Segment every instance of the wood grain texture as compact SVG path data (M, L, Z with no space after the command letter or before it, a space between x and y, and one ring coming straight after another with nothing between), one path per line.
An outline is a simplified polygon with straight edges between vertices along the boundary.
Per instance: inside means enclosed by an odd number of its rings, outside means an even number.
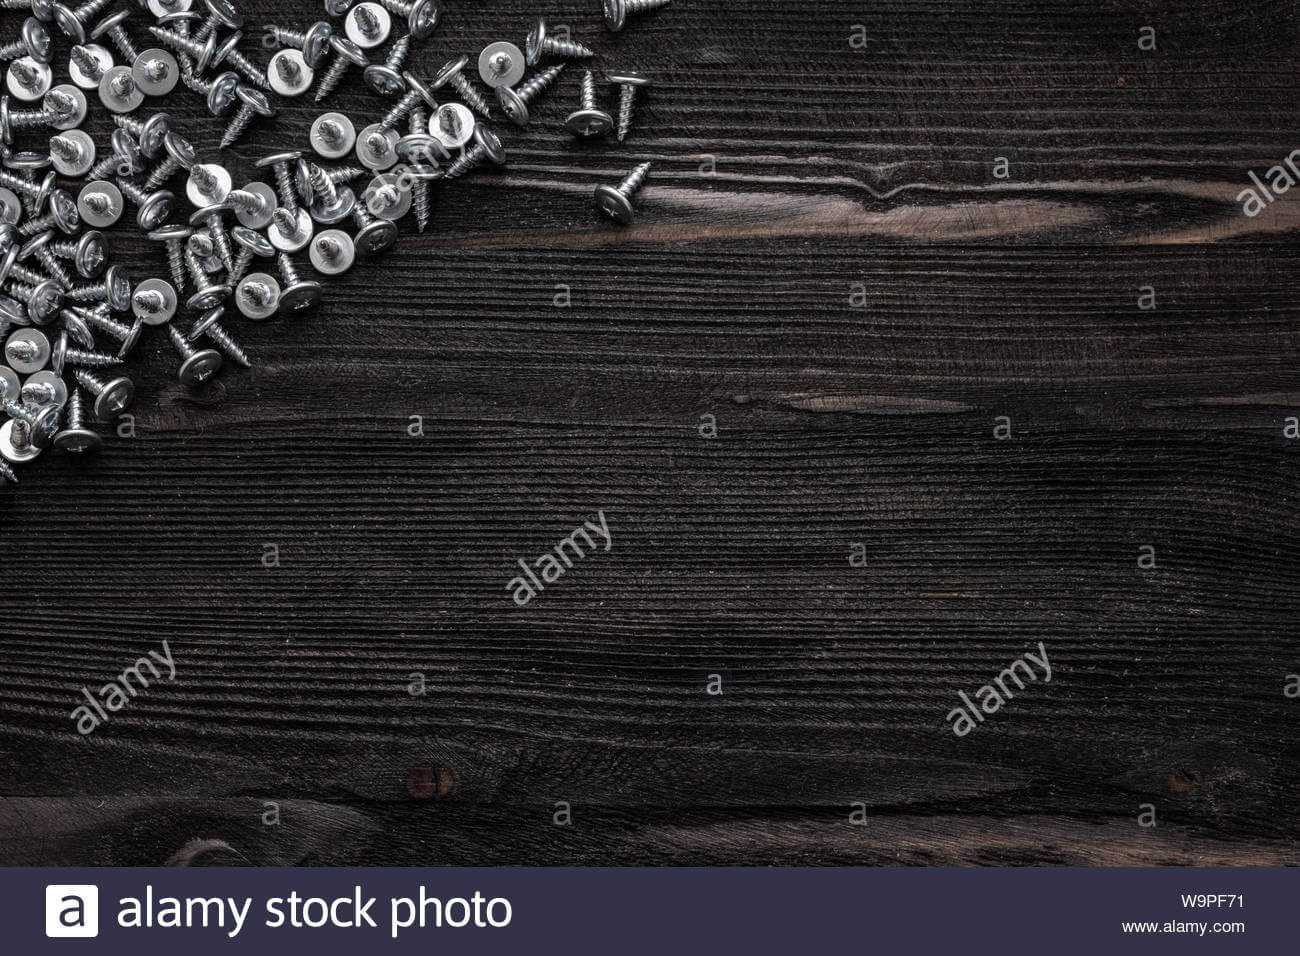
M155 334L135 361L137 434L88 461L47 454L0 496L7 580L0 648L0 863L52 863L1297 864L1298 702L1282 693L1297 659L1297 444L1283 434L1300 401L1295 199L1248 219L1235 195L1297 146L1295 4L911 1L853 10L838 2L684 0L614 36L599 26L598 3L446 2L446 26L415 58L422 71L501 36L520 38L537 12L570 25L609 68L639 66L657 79L628 144L575 144L561 128L578 83L571 72L524 133L508 132L509 165L437 191L432 231L330 284L319 315L236 328L257 363L195 394L168 380L170 347ZM98 686L166 638L178 676L145 692L87 738L68 719L82 686ZM602 508L614 541L520 609L505 588L518 558L538 555ZM1055 670L964 739L948 731L948 708L1042 640ZM623 230L596 219L589 190L647 159L656 163L636 226ZM239 165L304 134L315 110L299 102L234 150ZM168 106L208 156L221 134L188 97ZM356 83L333 104L360 120L381 106ZM156 254L122 233L113 249L162 270ZM1157 28L1157 51L1137 49L1142 25ZM553 825L558 801L572 804L572 825ZM866 567L849 566L851 543L866 544ZM1141 546L1156 548L1156 569L1138 569ZM1158 309L1137 308L1144 286L1155 287ZM1011 418L1013 439L994 439L998 416ZM717 438L700 437L701 415L716 416Z

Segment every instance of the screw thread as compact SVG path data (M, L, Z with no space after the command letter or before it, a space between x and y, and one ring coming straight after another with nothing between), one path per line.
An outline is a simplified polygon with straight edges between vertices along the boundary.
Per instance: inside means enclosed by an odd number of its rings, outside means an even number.
M132 326L113 318L106 313L98 310L78 309L78 314L90 325L112 336L119 341L125 340L133 331Z
M393 70L399 70L405 62L408 56L411 39L410 34L404 34L394 42L387 55L384 65Z
M288 255L283 252L279 252L276 258L277 264L283 281L285 286L290 286L298 283L300 279L294 264Z
M132 300L134 306L150 315L154 315L160 312L165 304L165 299L162 293L156 290L145 290L134 293ZM178 286L178 292L182 288Z
M8 187L26 198L36 198L39 194L39 186L28 180L0 170L0 184Z
M186 246L183 253L186 269L196 290L202 288L207 284L207 276L198 256L193 250Z
M443 175L443 179L456 179L480 164L487 151L481 144L476 143L464 152L447 168Z
M16 474L10 465L2 459L0 459L0 478L11 483L18 483L18 479Z
M83 4L72 11L74 17L84 24L110 4L113 0L90 0L91 1Z
M349 166L342 166L340 167L335 167L326 171L326 176L333 184L337 185L344 184L366 174L367 170L361 167Z
M168 324L168 333L174 347L177 352L182 359L189 359L194 355L195 351L191 344L174 324Z
M542 46L543 53L562 58L571 59L587 59L594 56L594 51L580 42L554 37L547 37Z
M85 411L81 390L74 386L69 395L65 405L66 427L70 429L79 429L85 426Z
M217 176L203 165L195 163L189 170L190 177L201 192L206 196L212 195L217 186Z
M120 363L115 356L100 352L69 348L65 349L64 360L67 365L97 368L111 367Z
M169 240L166 244L166 248L169 271L178 294L182 292L185 286L186 266L184 251L179 240Z
M630 200L641 188L651 167L651 163L647 162L637 165L616 188L619 193Z
M37 259L50 275L65 289L70 288L73 283L70 275L48 246L36 250Z
M208 218L207 223L209 234L217 251L218 255L228 272L233 271L234 255L228 236L219 218L215 215Z
M19 237L28 238L42 232L56 225L56 217L52 214L47 214L36 219L30 220L21 226L18 230Z
M273 172L276 184L276 190L282 207L296 213L298 206L298 196L293 184L289 166L287 162L276 162L273 167Z
M413 4L399 0L379 0L380 4L391 13L402 16L408 16L413 8Z
M138 58L138 53L133 43L121 25L112 28L108 34L113 43L126 60L133 62Z
M26 49L25 43L20 40L0 46L0 60L16 60L24 54Z
M296 60L286 56L274 60L276 71L281 79L287 84L291 85L299 82L303 72L302 68Z
M148 200L148 195L138 186L119 174L116 181L120 191L137 206L143 205ZM150 180L154 179L151 175ZM148 186L148 180L145 185Z
M110 78L109 84L111 91L124 100L137 90L137 86L134 79L130 73L117 73Z
M379 20L372 9L362 5L354 8L356 25L361 35L370 40L374 40L380 35L381 27Z
M221 139L221 147L225 148L234 144L251 124L255 113L253 109L246 105L242 105L227 127Z
M14 129L31 129L48 123L59 115L50 110L32 110L32 111L10 112L10 126Z
M475 111L485 117L490 117L489 105L481 94L464 75L458 74L451 79L452 85L466 103Z
M107 383L85 368L77 368L72 371L73 376L77 383L96 399L107 387Z
M66 298L79 303L100 301L106 297L107 289L107 283L86 284L69 289L65 294Z
M204 330L204 334L217 345L220 350L242 367L249 368L252 364L247 355L239 344L233 339L225 328L218 322L213 322Z
M95 213L101 215L105 215L111 210L113 203L110 197L105 192L91 192L89 193L84 193L80 196L80 200Z
M621 87L620 91L616 138L620 143L625 140L631 129L636 90L635 86L629 84Z
M204 54L204 45L178 33L155 26L150 26L147 30L161 42L178 52L186 54L197 60Z
M223 62L230 64L247 79L264 90L270 90L271 87L264 70L260 69L237 50L230 50L226 55Z
M48 277L35 272L22 264L16 262L11 265L10 275L14 278L33 286L37 285L43 282L48 281Z
M316 248L320 253L322 258L331 262L337 259L342 253L342 247L340 243L331 236L319 236L316 240Z
M412 207L418 231L422 233L426 230L430 217L430 193L428 181L421 177L415 177L411 187L412 201ZM422 133L427 125L427 116L422 108L416 108L408 115L409 132L413 135Z
M357 203L354 207L352 213L352 218L358 229L363 229L372 224L376 220L364 207L364 203Z
M82 146L77 142L62 135L56 135L49 140L49 147L53 155L68 162L76 162L81 159L83 152Z
M336 52L334 59L323 76L317 88L314 98L316 102L322 101L339 83L351 61Z
M251 263L254 256L254 252L246 246L241 246L235 257L233 267L230 271L228 278L228 283L233 285L237 283L242 279Z
M414 90L408 90L378 123L381 128L390 129L396 128L401 121L416 105L422 101L422 97L420 93Z
M155 57L145 61L142 67L144 73L150 80L156 83L162 81L167 75L169 68L166 62L159 58Z
M239 190L231 190L227 195L225 200L229 205L237 210L250 215L257 215L265 211L265 198L257 193L241 189Z
M209 93L212 86L212 82L203 80L191 71L182 70L181 81L187 88L199 95L206 97Z
M535 75L515 90L516 94L526 105L531 103L535 97L549 87L564 69L565 64L558 64L547 68Z
M9 69L12 76L23 88L35 90L40 80L40 75L37 69L20 59L11 61ZM0 55L0 61L6 58ZM22 50L17 51L20 55Z
M625 7L628 16L636 15L658 9L669 4L672 0L625 0Z
M305 31L299 31L272 25L267 28L273 40L282 47L293 47L301 49L305 43L306 37Z
M282 206L275 210L272 217L274 225L286 236L296 236L298 232L298 221L297 210L290 210Z
M326 205L331 205L336 202L338 193L336 186L317 164L309 164L309 180L313 190L322 196Z
M597 95L595 81L592 71L585 71L581 82L580 105L582 110L591 110L596 108Z

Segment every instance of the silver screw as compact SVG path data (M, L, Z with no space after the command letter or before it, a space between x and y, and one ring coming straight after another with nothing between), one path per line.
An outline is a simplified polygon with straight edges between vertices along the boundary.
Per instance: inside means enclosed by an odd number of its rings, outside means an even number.
M544 56L551 56L564 59L588 59L594 56L594 52L585 45L575 41L549 36L546 21L540 16L526 39L526 62L528 66L536 66Z
M267 28L270 35L276 43L282 46L295 48L301 51L309 68L316 70L329 50L329 38L334 35L333 29L327 21L318 21L305 31L297 31L272 25Z
M594 75L590 70L584 72L581 88L580 108L569 115L565 121L566 127L578 137L587 138L604 135L613 128L613 120L607 112L598 108Z
M618 142L623 142L631 130L635 100L638 90L650 86L650 80L639 73L627 72L608 76L608 80L619 88L619 104L616 137Z
M436 0L383 0L379 0L380 4L391 13L407 17L408 30L411 36L418 40L423 40L430 36L436 28L440 17L440 11Z
M94 309L78 309L74 310L87 324L115 339L119 344L118 358L125 358L134 347L144 326L143 322L138 319L131 325L110 317L108 304L102 304Z
M349 66L367 67L369 62L362 50L349 40L333 35L328 41L334 53L334 59L318 84L314 99L317 103L323 100L338 84Z
M505 163L506 153L496 134L484 124L478 124L474 133L474 144L447 168L443 175L443 179L456 179L486 161L499 165Z
M469 56L462 56L443 65L430 84L430 89L437 90L449 84L471 108L484 117L490 117L489 105L479 92L462 72L469 61Z
M622 30L628 16L640 15L660 8L669 4L672 0L603 0L603 12L608 29L614 32Z
M252 364L244 350L222 325L220 321L224 313L224 307L216 307L203 314L194 324L189 335L191 341L202 335L207 337L228 357L238 364L246 368L251 368Z
M368 65L363 72L363 79L372 90L381 95L398 96L406 89L400 71L408 56L411 39L409 34L401 37L392 44L383 63Z
M92 0L73 9L61 3L51 4L54 20L64 34L75 43L84 43L86 39L85 23L93 18L107 6L112 0Z
M176 351L183 360L177 375L182 384L193 386L202 384L219 370L222 364L222 355L214 349L196 349L172 323L168 328L169 336Z
M106 381L84 369L75 369L72 374L77 383L94 399L93 414L102 421L106 421L120 414L131 405L134 395L134 386L129 378L121 377Z
M499 104L510 120L520 127L526 127L530 120L529 106L533 100L551 85L558 77L566 65L562 63L547 68L532 77L515 90L507 86L496 87L496 93Z
M641 188L651 167L651 163L647 162L636 166L623 181L614 187L606 185L597 186L594 191L594 199L596 207L622 224L630 224L635 217L635 210L632 204L632 200Z
M84 404L81 389L74 387L69 395L65 410L65 420L64 427L54 435L53 441L54 447L64 451L79 453L91 452L99 449L103 443L101 437L86 425Z
M169 190L159 190L148 194L126 178L118 177L117 184L121 192L137 206L137 225L143 231L151 231L161 224L170 214L174 201L174 196Z
M238 111L227 127L221 139L221 147L226 148L234 144L257 116L269 117L274 116L276 111L261 91L245 86L241 86L236 89L236 95L241 102Z

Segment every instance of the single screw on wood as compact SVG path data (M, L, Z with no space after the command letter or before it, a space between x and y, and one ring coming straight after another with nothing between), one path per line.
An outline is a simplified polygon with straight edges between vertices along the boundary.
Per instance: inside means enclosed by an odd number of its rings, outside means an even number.
M584 74L581 87L580 108L569 115L565 121L566 127L578 137L587 138L604 135L613 128L613 118L606 112L598 108L595 80L592 72L588 70Z
M564 69L565 64L561 63L547 68L536 74L516 89L504 85L495 89L499 104L509 119L519 127L526 127L530 121L529 105L544 91L550 87Z
M634 72L619 73L608 76L608 81L619 88L619 103L616 135L617 141L624 142L632 127L635 101L638 91L650 86L650 80L641 74Z
M90 39L95 40L106 35L115 47L122 55L127 62L135 62L139 56L138 52L122 25L130 16L130 10L121 10L106 17L98 23L88 35Z
M608 29L614 32L622 30L629 16L638 16L668 5L672 0L603 0L603 12Z
M18 479L17 475L9 464L2 458L0 458L0 480L6 481L12 483L18 483Z
M373 255L392 246L397 237L398 231L396 225L392 222L373 217L365 207L365 203L357 203L352 210L352 218L357 228L354 238L354 249L364 255Z
M51 354L51 368L59 374L63 374L64 368L105 368L122 364L116 356L101 352L76 349L67 347L67 336L63 333Z
M501 165L506 161L506 152L496 134L485 124L477 124L474 134L474 144L452 163L443 174L443 179L456 179L485 162Z
M191 230L182 226L170 226L149 233L147 237L152 241L164 243L173 284L178 293L183 292L185 283L186 268L184 252L184 244L191 234Z
M632 204L632 200L642 187L652 164L648 162L636 166L621 183L613 187L606 185L597 186L594 191L594 200L598 209L623 224L629 224L635 219L635 210Z
M291 313L306 311L318 305L322 296L322 285L314 280L305 280L300 277L293 262L286 253L280 252L277 256L277 264L281 279L280 307Z
M206 381L219 370L222 364L222 355L214 349L196 349L186 338L174 324L168 324L169 336L176 351L183 360L177 374L178 380L188 386L196 386Z
M536 66L543 57L549 56L564 59L587 59L594 56L594 52L584 44L568 39L549 36L546 20L540 16L528 35L525 46L527 66Z
M419 233L425 232L430 219L430 200L429 179L422 176L416 176L411 184L412 194L412 204ZM426 132L428 119L423 109L415 108L408 117L408 136L419 137Z
M220 321L224 314L224 307L216 307L203 314L192 326L189 336L191 342L204 335L218 347L226 356L242 367L251 368L252 364L244 350L222 325Z

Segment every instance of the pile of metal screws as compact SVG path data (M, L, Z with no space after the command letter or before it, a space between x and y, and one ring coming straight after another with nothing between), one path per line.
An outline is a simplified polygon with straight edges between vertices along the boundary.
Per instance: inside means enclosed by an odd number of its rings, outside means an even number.
M508 41L491 42L477 58L477 73L490 96L470 77L470 56L456 57L425 79L406 66L441 23L439 0L323 0L326 18L302 27L267 25L258 49L275 48L264 66L242 54L245 20L233 0L136 0L137 5L111 13L112 0L92 0L74 8L53 0L0 0L0 8L25 14L19 33L0 42L8 92L0 98L0 398L6 418L0 428L0 484L18 480L13 469L51 447L78 453L96 450L103 442L94 424L111 422L131 405L135 385L120 370L148 326L164 326L178 357L177 378L188 387L205 384L228 361L247 367L252 363L227 326L236 314L255 321L311 310L322 300L322 286L293 257L304 249L314 271L328 277L391 247L409 211L420 233L429 227L432 189L485 165L505 163L506 151L491 124L498 114L517 127L528 127L537 102L571 62L591 61L593 50L537 19L521 48ZM359 131L348 115L325 111L311 123L310 149L275 152L255 163L267 180L236 185L222 164L203 161L156 99L190 91L225 125L223 148L277 115L273 97L325 99L355 67L366 87L388 102ZM629 136L637 95L650 81L634 71L607 75L617 115L602 109L596 76L588 69L565 125L576 137ZM124 217L158 246L169 276L137 280L112 259L104 232ZM592 200L600 211L625 224L636 216L633 201L649 170L649 163L634 167L620 183L597 186ZM612 31L671 0L601 0L606 24ZM115 127L107 144L99 146L81 128L92 96L112 114ZM54 82L61 67L69 82Z

